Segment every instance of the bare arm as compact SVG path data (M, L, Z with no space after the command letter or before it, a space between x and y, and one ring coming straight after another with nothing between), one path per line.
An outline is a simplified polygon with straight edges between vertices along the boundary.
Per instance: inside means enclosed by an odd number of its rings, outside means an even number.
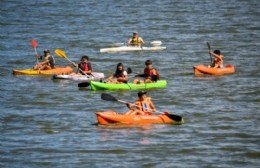
M106 79L108 80L112 80L114 78L114 74L112 75L111 75Z
M131 37L128 41L128 45L130 45L132 40L132 39Z
M140 40L142 44L145 44L144 40L140 37Z
M149 96L150 106L153 111L156 111L156 109L150 97Z
M211 54L215 57L219 58L217 59L222 59L223 57L223 55L218 55L212 52L208 52Z

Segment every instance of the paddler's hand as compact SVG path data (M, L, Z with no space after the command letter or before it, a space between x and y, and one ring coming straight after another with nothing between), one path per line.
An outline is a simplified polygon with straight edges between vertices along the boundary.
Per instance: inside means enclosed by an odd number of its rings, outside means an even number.
M134 110L134 104L130 103L127 103L126 105L130 110Z
M72 62L73 66L77 67L78 69L78 64L77 64L74 62Z
M41 59L41 55L37 54L35 54L35 56L37 59Z
M130 109L131 108L131 104L130 103L126 103L126 106Z

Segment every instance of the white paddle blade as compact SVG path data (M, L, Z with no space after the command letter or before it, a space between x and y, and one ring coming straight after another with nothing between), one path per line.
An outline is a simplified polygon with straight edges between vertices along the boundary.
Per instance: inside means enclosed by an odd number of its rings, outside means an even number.
M162 41L152 41L150 44L154 46L158 46L162 45Z

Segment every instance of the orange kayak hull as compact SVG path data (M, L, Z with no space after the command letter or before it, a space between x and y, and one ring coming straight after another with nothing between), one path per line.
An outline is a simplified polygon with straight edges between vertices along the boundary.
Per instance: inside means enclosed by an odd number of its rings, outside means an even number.
M235 67L233 65L229 64L228 63L225 67L221 68L214 68L203 65L198 65L193 67L194 71L194 75L196 76L207 75L219 75L234 74L235 72Z
M107 111L103 112L98 112L96 113L98 124L102 125L117 124L126 124L131 125L136 124L140 125L147 124L181 124L184 122L183 119L180 121L175 121L170 118L165 114L153 115L133 115L119 114L113 111Z
M25 69L20 70L16 69L15 70L14 68L12 73L15 75L53 75L68 74L73 72L73 69L69 66L65 67L55 67L54 69L46 70L41 70Z

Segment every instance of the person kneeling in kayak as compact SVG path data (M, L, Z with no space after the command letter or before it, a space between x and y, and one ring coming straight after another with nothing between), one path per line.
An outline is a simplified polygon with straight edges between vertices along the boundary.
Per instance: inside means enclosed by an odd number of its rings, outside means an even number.
M55 62L53 56L51 56L50 51L51 50L45 49L44 52L44 56L38 55L36 55L37 58L42 59L43 59L43 62L38 63L32 68L35 70L47 70L54 69L54 66Z
M223 57L225 57L221 54L220 50L215 50L214 52L210 52L212 51L208 52L214 56L214 61L212 67L215 68L223 68Z
M127 106L130 110L126 113L124 114L129 115L144 115L151 114L151 113L156 111L156 109L151 99L151 97L149 97L145 94L148 92L143 91L139 91L138 94L138 100L136 100L134 104L132 104L128 103Z
M136 77L141 77L145 78L144 80L140 79L136 79L132 82L135 84L144 83L148 83L157 82L155 81L159 80L159 76L160 76L157 69L153 68L152 63L152 61L151 60L147 60L145 63L146 67L144 70L144 74L136 75Z
M124 67L122 63L118 63L116 69L115 73L112 75L107 79L106 80L107 83L127 83L128 81L128 75L126 71L125 72Z
M144 41L141 37L138 36L138 32L133 32L133 34L132 39L131 37L128 41L128 45L133 46L141 46L146 43Z

